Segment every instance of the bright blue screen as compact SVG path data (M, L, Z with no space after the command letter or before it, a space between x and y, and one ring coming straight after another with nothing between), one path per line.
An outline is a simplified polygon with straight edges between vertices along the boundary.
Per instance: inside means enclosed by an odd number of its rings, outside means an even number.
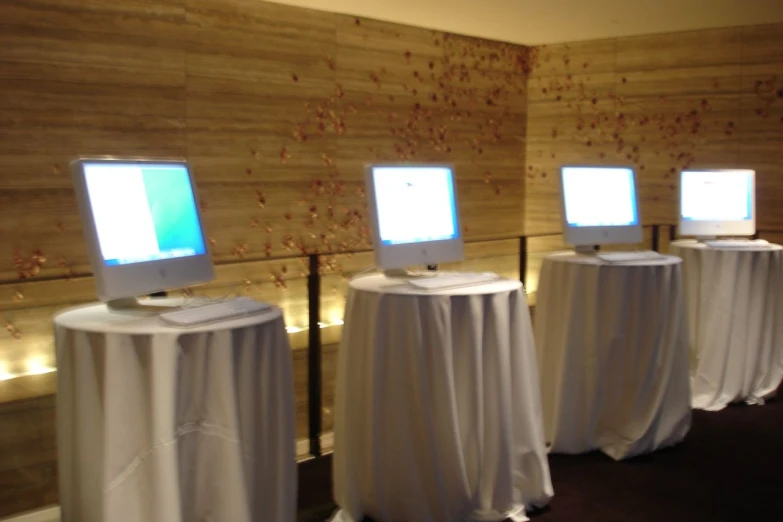
M460 236L452 171L449 167L435 166L379 166L373 168L372 173L381 244L391 245L455 239Z
M206 250L189 173L185 164L157 164L110 162L97 162L84 164L85 179L102 255L106 265L119 265L205 254Z

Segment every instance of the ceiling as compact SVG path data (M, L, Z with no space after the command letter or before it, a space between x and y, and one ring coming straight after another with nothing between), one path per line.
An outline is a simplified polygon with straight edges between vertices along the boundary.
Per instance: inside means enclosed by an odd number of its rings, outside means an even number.
M721 27L783 22L783 0L272 0L280 3L364 17L460 34L529 45L535 45Z

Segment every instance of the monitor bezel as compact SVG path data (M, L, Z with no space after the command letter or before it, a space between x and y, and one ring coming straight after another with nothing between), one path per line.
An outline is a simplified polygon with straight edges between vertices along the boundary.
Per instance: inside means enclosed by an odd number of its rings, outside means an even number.
M150 158L103 156L91 156L74 159L70 164L76 198L83 226L85 240L98 298L105 302L126 299L205 283L214 280L214 269L208 237L205 230L199 200L198 189L189 163L184 158ZM112 164L167 164L184 166L188 174L205 249L204 253L191 256L120 265L106 265L102 255L94 216L90 202L85 175L84 165L93 163Z
M368 214L376 264L377 268L385 270L397 270L419 265L430 265L451 262L458 262L464 260L464 237L459 207L457 182L454 165L446 162L399 163L385 162L365 164L365 178L366 198L368 206ZM456 237L450 239L403 244L385 245L381 243L377 203L375 195L375 186L373 172L377 168L448 168L452 177L452 185L454 193L454 207L456 227Z
M754 236L756 232L756 169L744 168L722 168L714 168L682 169L679 174L679 183L678 236L708 237L729 236ZM750 172L751 178L751 219L738 221L726 220L685 220L683 214L683 178L686 173L701 172L719 173L724 172L738 172Z
M643 234L641 212L639 202L638 183L636 171L632 166L624 165L609 165L569 164L560 166L559 185L559 190L561 217L561 224L565 243L576 247L587 246L617 244L640 244L643 240ZM563 175L565 169L616 169L629 170L632 175L637 221L636 225L579 227L570 225L567 220L566 213L565 191Z

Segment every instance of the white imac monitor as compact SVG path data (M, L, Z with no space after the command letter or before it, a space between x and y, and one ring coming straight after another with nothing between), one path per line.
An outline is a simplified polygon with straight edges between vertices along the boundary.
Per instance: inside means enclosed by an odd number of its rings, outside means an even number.
M384 270L390 277L403 277L411 275L406 269L415 265L429 265L446 262L461 261L465 256L458 209L453 169L450 165L436 164L409 165L405 164L373 164L365 167L365 182L377 267Z
M633 169L624 167L594 166L562 166L560 179L563 226L566 243L575 246L578 251L591 252L596 244L642 243L642 229L638 212L635 177Z
M680 210L679 231L680 235L708 238L719 236L753 236L755 232L755 171L738 169L734 170L685 170L680 173Z
M98 297L115 310L139 307L136 296L149 294L214 280L213 266L205 239L192 176L186 161L102 159L77 159L70 164Z

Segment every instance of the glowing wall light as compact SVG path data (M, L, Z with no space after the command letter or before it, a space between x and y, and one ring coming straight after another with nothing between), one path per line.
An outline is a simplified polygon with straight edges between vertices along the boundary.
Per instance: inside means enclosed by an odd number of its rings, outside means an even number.
M45 374L55 372L57 368L47 365L47 358L40 356L32 356L24 360L22 364L23 371L15 371L8 361L0 361L0 381L4 381L20 377ZM319 322L318 325L321 329L344 325L343 319L336 319L329 322ZM286 331L290 334L297 333L309 330L309 326L304 325L302 326L287 326Z
M25 363L26 370L25 375L39 375L43 374L50 373L56 370L55 368L46 365L46 360L42 357L31 357L26 360Z
M4 381L20 377L45 374L55 372L57 368L47 365L47 359L44 357L37 356L35 357L30 357L24 360L22 365L24 369L23 371L14 371L11 366L7 361L0 361L0 381Z
M9 380L15 376L10 372L10 368L7 362L3 361L0 361L0 381Z
M327 323L323 322L319 322L318 325L320 329L343 325L345 321L338 319ZM286 330L289 334L302 332L303 331L309 330L309 326L305 325L301 326L287 326Z

